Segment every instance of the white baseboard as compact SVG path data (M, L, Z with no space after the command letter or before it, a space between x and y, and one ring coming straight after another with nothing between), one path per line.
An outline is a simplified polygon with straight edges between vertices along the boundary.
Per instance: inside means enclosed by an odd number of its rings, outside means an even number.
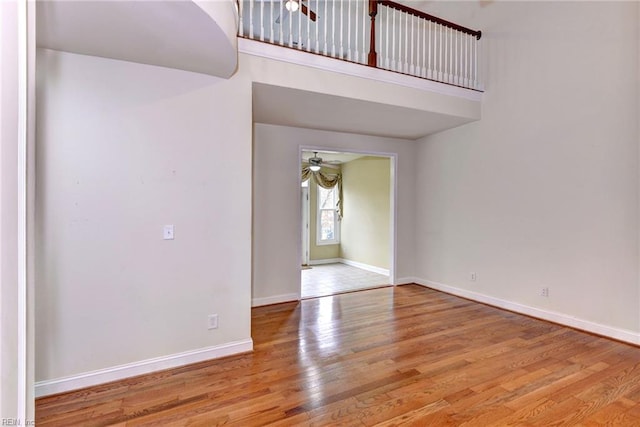
M341 263L343 259L339 258L330 258L330 259L310 260L309 261L309 265L321 265L328 264Z
M640 344L640 334L633 331L600 324L562 313L552 311L529 306L458 288L444 284L423 279L415 278L414 283L430 288L507 310L556 323L599 335L637 345Z
M259 298L252 298L252 307L264 306L266 305L277 304L287 302L297 301L301 299L300 293L291 293L289 294L275 295L275 296Z
M340 262L347 265L362 269L368 271L387 276L389 276L390 273L388 269L386 269L374 266L359 262L345 259L340 259L339 263Z
M403 278L396 278L394 285L400 285L417 283L418 279L414 277L405 277Z
M70 391L136 376L204 361L246 352L253 351L253 342L250 338L243 340L224 344L155 358L140 361L52 380L39 381L35 383L35 398Z

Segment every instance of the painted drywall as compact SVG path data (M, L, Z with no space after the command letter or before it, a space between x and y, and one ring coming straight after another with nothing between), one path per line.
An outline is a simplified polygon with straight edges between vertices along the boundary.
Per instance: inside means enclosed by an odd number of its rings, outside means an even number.
M18 2L1 2L0 7L0 63L2 67L0 71L0 133L0 247L0 376L0 413L4 417L18 417L18 300L18 217L18 148L19 144L18 113L19 109L18 86L19 77L18 64L19 47L18 36Z
M550 312L624 330L638 331L638 6L635 2L493 2L485 6L468 3L439 5L454 20L458 14L470 16L483 32L483 60L486 83L482 121L424 138L418 143L416 209L416 274L419 278ZM540 288L549 287L549 297L541 297ZM469 272L477 272L477 282L469 281Z
M34 318L33 273L34 269L33 252L34 242L33 223L35 176L34 160L35 134L35 18L35 4L9 0L0 3L0 380L0 414L5 419L22 425L35 418L34 385Z
M339 150L350 152L370 151L397 155L397 248L396 278L411 277L414 270L413 260L414 252L413 232L414 228L414 156L415 142L404 140L259 124L254 124L254 196L253 213L253 299L275 298L280 295L294 295L300 293L300 224L299 185L300 146ZM282 236L296 236L283 240ZM278 242L276 250L273 242Z
M384 269L390 269L390 228L391 210L390 196L391 166L389 158L367 156L344 164L342 169L343 177L344 208L345 214L342 220L342 228L340 252L340 257L347 260L353 261Z
M312 178L309 183L309 258L310 262L322 260L335 259L340 258L340 244L326 245L317 245L317 221L318 191L318 186ZM337 172L335 169L323 168L322 171L327 174L334 174Z
M38 54L37 225L37 332L36 380L43 381L144 360L250 339L251 225L251 90L249 80L241 75L228 80L193 73L108 59L44 50ZM163 240L163 225L175 225L175 240ZM219 314L219 329L208 330L207 314Z

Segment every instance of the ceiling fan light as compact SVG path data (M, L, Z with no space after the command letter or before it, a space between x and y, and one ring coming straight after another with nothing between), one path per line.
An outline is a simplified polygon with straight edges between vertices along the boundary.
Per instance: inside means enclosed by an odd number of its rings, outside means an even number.
M296 12L299 8L299 6L298 1L294 0L289 0L285 3L285 7L288 11L292 12Z
M312 165L309 167L311 171L316 172L320 170L322 168L318 165Z

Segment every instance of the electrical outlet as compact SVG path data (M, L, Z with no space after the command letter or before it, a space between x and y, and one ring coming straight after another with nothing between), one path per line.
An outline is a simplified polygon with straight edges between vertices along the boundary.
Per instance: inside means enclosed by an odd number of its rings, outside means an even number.
M547 287L542 287L540 291L540 295L544 297L549 297L549 288Z
M217 314L213 314L208 316L208 329L217 329L218 327L218 316Z
M477 281L477 273L475 272L470 272L469 275L469 280L474 282Z

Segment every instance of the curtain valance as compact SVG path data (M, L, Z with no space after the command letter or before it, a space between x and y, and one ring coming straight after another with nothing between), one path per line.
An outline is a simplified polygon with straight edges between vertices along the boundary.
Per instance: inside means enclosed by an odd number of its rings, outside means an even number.
M321 170L315 172L310 170L309 166L302 166L301 181L303 182L309 179L313 179L318 185L326 189L330 189L338 186L338 200L336 204L336 208L339 218L343 218L343 205L342 182L342 178L340 173L334 175L325 173Z

